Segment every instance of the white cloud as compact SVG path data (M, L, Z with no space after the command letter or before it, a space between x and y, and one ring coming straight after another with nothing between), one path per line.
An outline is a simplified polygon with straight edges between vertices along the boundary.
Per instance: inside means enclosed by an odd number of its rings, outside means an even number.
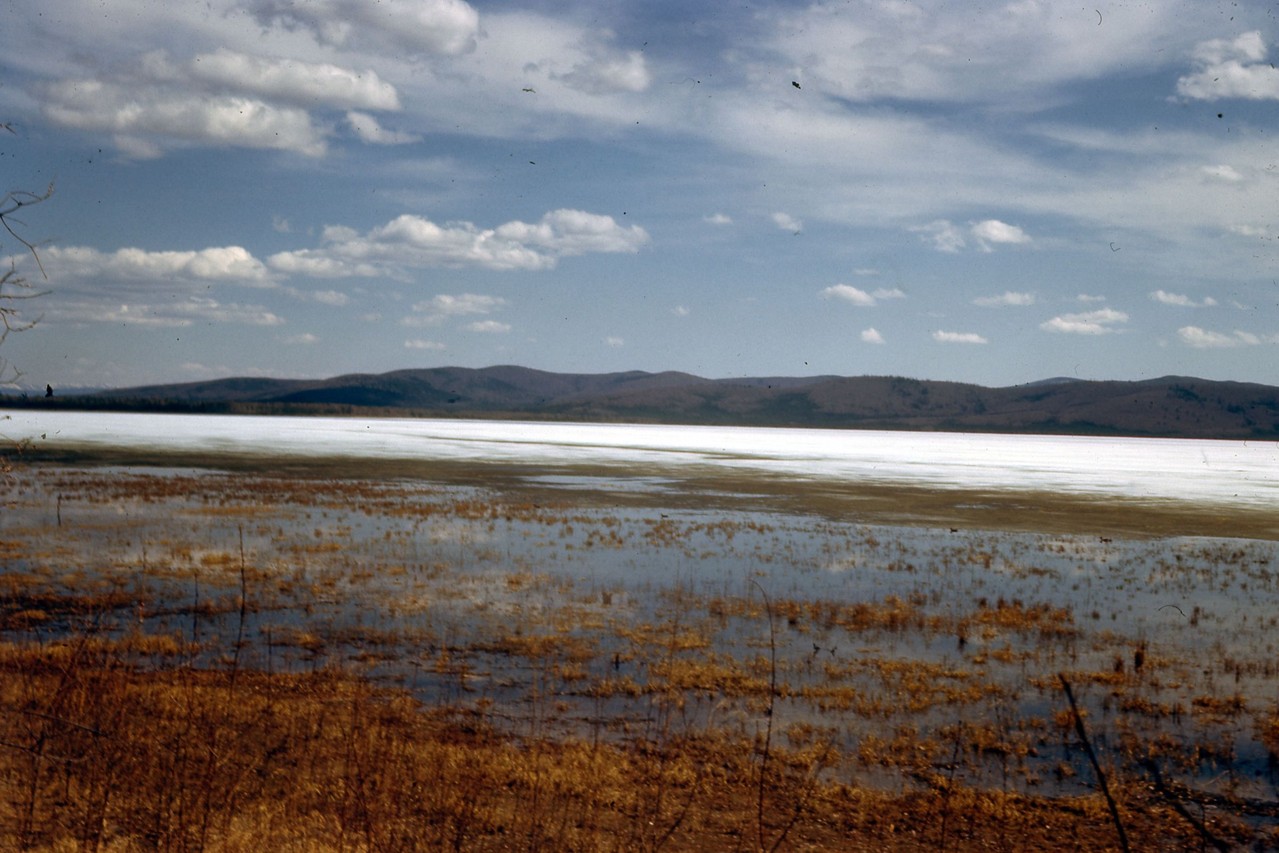
M1129 316L1124 312L1108 308L1104 308L1089 312L1060 315L1042 323L1039 328L1052 332L1087 335L1099 335L1120 331L1115 326L1128 321Z
M636 50L621 53L601 50L576 64L571 71L563 74L552 74L552 79L556 79L573 89L592 95L603 95L622 92L637 93L647 90L651 83L651 76L648 70L644 54Z
M1204 349L1215 348L1231 348L1243 346L1253 346L1263 343L1275 343L1279 336L1264 339L1254 334L1238 330L1228 334L1207 330L1194 326L1186 326L1179 329L1177 333L1183 343L1194 348Z
M233 303L223 304L209 297L191 295L172 297L161 297L151 294L112 303L77 294L67 296L44 315L51 322L74 324L103 324L148 327L188 327L195 324L224 323L260 326L277 326L284 324L284 319L262 306Z
M371 69L357 71L332 64L277 57L266 58L224 48L198 55L184 63L174 62L165 50L154 50L135 57L129 62L86 78L63 78L43 86L41 102L46 116L55 124L70 128L114 134L117 146L130 157L152 158L177 145L201 145L286 150L317 158L326 152L327 122L317 122L310 111L320 109L399 110L401 105L396 89Z
M995 219L989 219L972 224L971 233L983 251L991 251L991 244L1023 244L1028 243L1032 240L1021 228Z
M819 294L824 298L836 298L860 306L870 307L876 304L875 298L869 293L858 288L845 284L836 284L823 289Z
M612 217L573 209L560 209L546 213L538 223L532 224L515 221L498 227L494 233L499 237L538 247L558 256L571 256L594 253L634 252L649 241L647 233L640 226L623 227L618 225Z
M625 343L623 338L615 336L608 336L604 340L605 345L612 348L620 348L624 347Z
M258 95L273 100L281 100L300 105L308 105L318 102L337 108L391 110L400 110L400 99L394 86L385 82L371 69L356 71L325 63L315 63L292 59L268 59L236 52L224 48L212 53L196 55L189 64L191 75L198 80L227 87L233 91Z
M703 221L712 225L723 226L733 224L732 218L725 214L717 212L703 217Z
M268 257L266 262L273 271L285 274L321 278L374 277L383 274L382 268L374 264L325 256L313 253L308 250L300 250L277 253Z
M819 294L822 298L836 298L859 306L868 307L873 306L884 300L905 298L906 294L898 288L881 288L868 292L853 286L841 283L824 288Z
M1211 179L1221 181L1228 183L1238 183L1243 181L1243 177L1236 169L1229 165L1223 164L1211 166L1206 166L1202 168L1203 175Z
M312 345L319 342L319 337L311 333L303 333L298 335L288 336L283 339L284 343L290 345Z
M968 233L982 251L988 252L993 251L992 246L1003 244L1023 244L1031 242L1031 238L1019 227L994 219L989 219L970 224ZM912 227L908 230L923 235L922 239L931 244L936 251L955 253L969 245L963 230L947 219L938 219L925 225Z
M678 317L685 317L690 315L690 311L685 305L677 305L671 309L671 313Z
M68 247L50 246L40 250L43 262L53 280L109 278L124 281L145 282L181 280L188 281L220 281L254 285L270 284L273 277L265 265L241 246L214 247L191 251L150 251L129 247L106 253L87 247Z
M774 223L779 229L796 233L800 232L803 227L802 221L785 212L779 212L772 213L771 218Z
M1149 293L1151 299L1162 304L1183 307L1210 307L1218 305L1216 300L1211 297L1205 297L1201 302L1196 302L1187 295L1172 293L1160 289Z
M470 293L456 294L439 294L427 300L412 305L413 314L402 318L403 325L416 326L439 325L449 318L465 316L484 315L500 310L508 303L501 297Z
M440 351L446 349L446 345L439 342L423 339L409 339L404 342L404 348L419 350Z
M960 230L948 220L939 219L925 225L912 227L909 230L923 235L923 239L930 243L936 251L955 253L966 246L966 242Z
M591 253L637 252L650 238L641 226L622 227L611 217L567 208L546 213L538 223L510 222L493 229L482 229L469 222L451 222L441 226L420 216L404 214L363 234L344 226L329 226L324 229L322 247L278 253L267 260L274 269L335 277L346 274L365 275L374 270L388 275L404 269L443 267L477 267L499 270L538 270L554 268L560 258Z
M509 324L492 320L478 321L467 324L464 328L469 331L478 333L495 334L502 334L510 332L512 326Z
M1259 61L1264 59L1267 51L1260 31L1251 31L1237 36L1234 40L1214 39L1200 42L1195 47L1192 55L1196 61L1206 65L1215 65L1234 59L1246 61Z
M862 342L873 344L884 344L885 340L881 333L876 329L871 327L864 330L860 333L860 338Z
M174 141L222 146L286 150L317 158L327 150L322 133L314 126L308 113L300 108L275 106L254 97L239 95L215 95L195 96L188 91L143 85L137 87L119 82L84 79L60 81L46 88L43 110L51 122L63 127L114 134L118 147L135 157L155 157L163 151L159 142Z
M346 306L350 301L349 297L344 293L332 290L324 290L320 291L315 291L309 294L309 298L316 302L327 305L338 307Z
M375 53L389 49L415 59L429 55L458 55L474 50L479 29L478 13L463 0L414 0L410 2L371 3L360 0L311 0L305 3L295 3L288 0L257 0L250 4L251 11L263 26L279 25L288 30L300 28L310 31L319 43L336 47L368 50Z
M1105 6L1104 26L1093 7L1065 7L1042 0L1024 0L986 5L896 2L827 2L816 0L801 7L782 6L771 12L761 12L772 34L771 46L782 62L803 68L805 90L814 89L845 100L864 102L887 98L939 102L1018 102L1035 97L1068 81L1098 79L1116 71L1152 68L1159 60L1156 46L1167 45L1185 24L1181 4Z
M506 300L500 297L468 293L458 295L440 294L427 301L417 303L413 307L413 311L450 316L458 316L489 313L506 305Z
M1196 71L1179 79L1177 83L1177 93L1183 97L1198 100L1214 100L1226 98L1238 98L1256 100L1279 100L1279 70L1264 60L1268 50L1259 30L1241 34L1233 40L1216 39L1199 43L1194 52Z
M347 123L361 140L369 144L382 145L395 145L408 144L420 141L421 137L417 135L398 131L391 131L383 128L375 117L366 113L355 111L349 111L346 115Z
M1036 300L1032 293L1007 291L1002 294L993 296L978 297L973 300L974 304L985 307L1028 306L1035 304Z
M934 340L943 343L972 344L987 344L988 340L984 337L975 333L954 332L937 330L933 332L932 336Z

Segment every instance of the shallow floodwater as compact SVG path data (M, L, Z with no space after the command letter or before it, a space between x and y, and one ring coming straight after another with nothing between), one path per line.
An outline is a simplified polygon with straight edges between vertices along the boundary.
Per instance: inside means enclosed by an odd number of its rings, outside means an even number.
M773 475L799 480L899 483L937 488L1038 490L1070 494L1180 500L1255 508L1279 505L1279 443L1272 441L1229 441L700 426L554 423L515 421L175 415L18 410L0 413L0 431L12 439L30 439L37 449L86 451L120 449L183 453L225 453L283 457L515 463L528 466L585 465L647 466L656 471L698 469Z
M661 726L753 737L770 718L788 740L828 739L839 755L831 772L850 782L898 787L964 757L955 773L975 784L1068 793L1089 789L1088 767L1074 742L1057 675L1068 677L1087 712L1093 740L1115 764L1155 755L1169 776L1236 793L1270 797L1279 779L1260 734L1275 715L1279 625L1279 540L1197 537L1125 537L837 520L812 514L692 505L679 487L655 477L643 480L644 496L621 490L610 504L580 490L576 478L550 475L537 493L409 479L268 475L142 466L67 466L36 463L0 481L3 639L44 639L84 619L58 610L74 591L111 594L114 610L94 625L167 634L198 644L198 663L215 666L241 632L249 644L239 660L272 671L348 665L410 689L426 706L485 718L516 733L650 739Z

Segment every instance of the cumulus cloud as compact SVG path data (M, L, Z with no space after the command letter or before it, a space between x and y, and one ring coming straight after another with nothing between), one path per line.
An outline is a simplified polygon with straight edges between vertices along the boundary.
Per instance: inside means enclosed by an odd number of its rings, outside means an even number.
M985 307L1028 306L1035 304L1036 298L1032 293L1007 291L999 295L979 297L973 300L974 304Z
M840 283L830 286L820 291L819 295L824 298L833 298L848 302L858 306L871 307L886 299L904 298L906 293L896 288L880 288L872 292L868 292L850 285Z
M134 157L157 157L163 150L153 138L211 145L286 150L313 157L322 155L327 149L322 135L303 108L277 106L247 95L208 95L197 97L182 89L144 87L136 88L116 81L83 79L59 81L46 88L44 111L49 120L62 127L114 134L119 148Z
M478 15L475 9L462 0L414 0L410 2L369 3L362 0L312 0L306 3L296 3L289 0L257 0L249 6L262 26L281 26L286 30L308 30L319 43L339 47L379 51L389 48L416 58L432 55L458 55L474 50L479 29Z
M955 253L967 247L970 238L981 251L992 252L995 245L1013 245L1030 243L1031 239L1022 228L992 218L972 223L965 229L946 219L938 219L924 225L911 227L910 231L921 234L924 241L932 245L935 250L948 253Z
M57 280L77 279L84 280L105 278L134 282L183 280L188 281L221 281L255 285L271 284L273 277L265 265L241 246L214 247L189 251L150 251L129 247L106 253L87 247L65 247L51 246L41 250L43 261L51 277Z
M223 323L262 326L283 325L284 319L263 305L222 300L215 295L223 287L278 288L278 277L242 246L230 246L182 251L152 251L128 246L108 253L89 247L47 246L40 251L51 285L57 288L60 297L45 310L46 320L74 324L105 323L144 327L184 327L196 324Z
M703 217L703 221L712 225L723 226L732 224L733 221L731 217L725 214L717 212Z
M1069 334L1100 335L1119 331L1117 325L1128 322L1129 316L1124 312L1108 308L1088 312L1060 315L1042 323L1040 327L1046 331Z
M478 321L467 324L464 328L468 331L487 334L504 334L510 332L513 327L509 324L493 320L486 320L484 321Z
M558 257L597 253L634 252L649 241L647 233L639 226L622 227L610 216L571 209L560 209L546 213L538 223L532 224L515 221L498 227L495 232L498 237L537 247Z
M796 233L800 232L803 227L802 221L785 212L776 212L771 215L772 220L779 229Z
M837 284L823 289L820 294L823 298L836 298L856 305L869 307L875 305L876 301L871 294L858 288L845 284Z
M369 144L382 145L396 145L413 143L421 140L421 136L399 131L391 131L383 128L374 116L358 111L349 111L346 115L347 123L361 140Z
M1223 348L1231 348L1243 346L1253 346L1265 342L1274 343L1276 338L1264 339L1254 334L1238 330L1229 334L1208 330L1195 326L1186 326L1179 329L1177 333L1181 341L1188 346L1200 349Z
M881 333L876 329L871 327L864 330L860 333L860 338L862 342L873 344L884 344L885 340Z
M684 317L689 316L690 310L686 306L682 305L677 305L671 309L671 313L678 317Z
M1183 97L1198 100L1216 100L1226 98L1239 98L1255 100L1279 100L1279 70L1265 60L1267 47L1259 30L1241 34L1233 40L1217 39L1202 42L1194 49L1193 58L1197 70L1177 80L1177 93Z
M42 89L42 107L48 120L63 127L114 134L118 148L137 159L160 156L166 148L182 144L286 150L313 157L325 154L328 121L317 121L311 111L329 109L349 110L367 119L356 126L357 133L368 127L366 141L400 141L358 110L396 111L401 107L397 90L371 69L356 70L332 64L288 58L256 56L223 48L179 63L163 50L146 52L129 63L82 79L68 78L51 82Z
M612 217L577 210L563 209L546 213L537 223L512 221L491 229L482 229L469 222L453 222L440 225L417 215L404 214L363 234L343 225L325 227L320 248L281 252L267 259L272 268L284 271L313 269L324 275L364 274L371 269L389 274L406 269L441 267L477 267L498 270L541 270L554 268L560 258L593 253L635 252L650 240L646 232L639 226L622 227Z
M1019 227L994 219L989 219L972 224L970 232L984 251L991 251L992 244L1024 244L1030 242L1030 237Z
M351 259L342 259L301 250L277 253L267 258L267 263L272 270L286 275L298 275L317 278L375 277L382 274L382 268L374 264Z
M1202 300L1197 302L1187 295L1172 293L1160 289L1149 293L1151 299L1162 304L1183 307L1210 307L1218 305L1213 297L1206 297Z
M400 109L399 97L395 88L382 80L372 69L357 71L326 63L314 63L292 59L264 58L236 52L224 48L215 52L197 55L189 64L192 78L243 93L254 94L270 99L308 105L318 102L337 108L392 110Z
M404 342L404 347L410 349L436 351L441 351L447 348L445 344L439 342L423 339L409 339Z
M935 341L943 343L972 344L987 344L988 340L979 334L975 333L944 331L939 330L933 332L932 336Z

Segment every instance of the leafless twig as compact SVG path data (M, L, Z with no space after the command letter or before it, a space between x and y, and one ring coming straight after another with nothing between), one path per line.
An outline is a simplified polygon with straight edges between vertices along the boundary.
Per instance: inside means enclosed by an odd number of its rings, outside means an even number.
M1070 684L1064 674L1059 674L1059 679L1071 708L1075 728L1098 779L1099 786L1106 801L1118 834L1121 848L1126 853L1130 849L1129 844L1116 803L1110 791L1107 779L1089 739Z

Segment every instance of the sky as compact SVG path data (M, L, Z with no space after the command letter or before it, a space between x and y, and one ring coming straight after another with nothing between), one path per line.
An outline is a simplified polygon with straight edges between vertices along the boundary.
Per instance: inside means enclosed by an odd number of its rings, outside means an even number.
M20 211L19 236L37 245L38 259L0 230L0 257L42 295L4 303L36 326L6 336L0 356L26 386L125 386L243 376L314 378L422 367L515 364L559 372L685 371L703 376L891 375L1007 386L1053 377L1138 380L1174 374L1279 385L1279 69L1279 4L1267 2L945 2L941 0L488 2L484 0L4 0L0 15L0 190L55 190L47 201Z

